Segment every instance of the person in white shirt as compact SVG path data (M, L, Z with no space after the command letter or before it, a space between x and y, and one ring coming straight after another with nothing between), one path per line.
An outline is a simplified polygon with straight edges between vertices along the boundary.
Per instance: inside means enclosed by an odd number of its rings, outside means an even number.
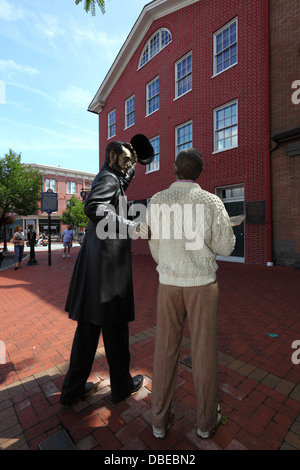
M159 280L157 304L157 321L152 383L152 424L154 437L163 438L167 430L172 398L175 387L181 342L186 315L188 319L191 340L192 369L197 405L197 434L203 438L211 438L221 418L218 402L218 366L217 333L218 289L216 255L229 256L235 247L235 236L232 229L230 219L221 198L202 189L196 182L203 169L203 161L201 153L195 149L185 149L178 154L175 164L176 181L167 189L156 194L151 198L147 210L147 222L151 230L150 251L157 265Z

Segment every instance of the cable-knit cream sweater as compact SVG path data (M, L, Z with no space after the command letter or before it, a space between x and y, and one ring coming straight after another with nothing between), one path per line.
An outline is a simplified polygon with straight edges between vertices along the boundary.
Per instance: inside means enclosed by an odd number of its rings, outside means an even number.
M202 189L197 183L190 181L177 180L167 189L156 194L151 198L147 210L147 221L151 231L151 238L149 245L152 255L157 264L157 269L160 283L177 286L193 286L204 285L215 281L217 268L216 255L229 256L233 251L235 244L235 236L233 232L228 214L223 203L220 198Z

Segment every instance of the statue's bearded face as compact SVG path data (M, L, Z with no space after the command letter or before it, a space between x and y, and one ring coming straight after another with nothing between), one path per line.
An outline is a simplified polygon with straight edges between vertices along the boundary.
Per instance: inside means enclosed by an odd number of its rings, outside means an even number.
M123 152L119 155L118 156L115 152L111 152L110 158L111 162L110 165L112 169L116 172L118 176L125 176L129 168L131 168L132 164L131 159L132 161L132 155L129 149L128 149L123 146L122 147Z

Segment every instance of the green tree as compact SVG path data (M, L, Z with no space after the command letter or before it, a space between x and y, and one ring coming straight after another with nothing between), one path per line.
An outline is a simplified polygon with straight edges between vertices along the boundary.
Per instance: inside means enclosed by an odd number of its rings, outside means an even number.
M61 220L64 224L71 225L74 227L87 227L89 219L84 212L84 203L75 196L73 196L68 202L67 208L61 216Z
M102 13L104 14L105 12L105 1L103 0L84 0L84 10L87 12L91 11L92 16L95 16L96 12L95 13L95 9L96 3L100 8ZM77 5L83 0L75 0L75 4Z
M0 159L0 228L7 223L8 213L15 213L20 216L32 214L37 214L39 209L39 202L41 198L42 182L41 175L39 171L21 163L21 155L10 149L8 154Z

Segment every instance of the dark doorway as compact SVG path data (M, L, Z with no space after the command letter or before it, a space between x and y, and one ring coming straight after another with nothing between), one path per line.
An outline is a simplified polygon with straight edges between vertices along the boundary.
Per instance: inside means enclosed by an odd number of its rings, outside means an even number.
M231 255L237 257L244 257L244 243L245 235L244 231L245 225L243 221L240 225L233 227L233 230L236 237L236 244L234 250ZM244 213L244 201L237 201L233 202L223 202L230 217L233 216L239 215Z

